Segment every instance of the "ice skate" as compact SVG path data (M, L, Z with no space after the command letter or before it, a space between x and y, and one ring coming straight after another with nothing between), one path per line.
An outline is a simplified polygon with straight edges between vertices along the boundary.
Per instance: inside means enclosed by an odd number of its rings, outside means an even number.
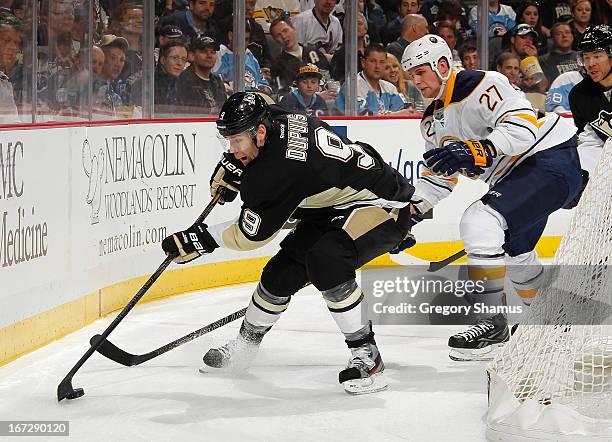
M243 321L238 337L219 347L209 349L203 357L204 365L198 370L202 373L208 373L220 371L227 371L234 370L239 371L247 369L257 353L265 332L257 330L257 328L249 324L245 325Z
M449 338L448 344L451 349L449 355L450 359L457 361L487 361L492 359L497 349L502 346L509 340L510 334L507 324L507 320L501 313L491 318L482 319L478 323L467 330L454 335Z
M339 373L339 381L343 386L346 392L350 394L366 394L384 390L389 386L382 375L385 367L377 347L372 338L372 342L366 342L362 345L351 349L352 354L347 364L347 367Z

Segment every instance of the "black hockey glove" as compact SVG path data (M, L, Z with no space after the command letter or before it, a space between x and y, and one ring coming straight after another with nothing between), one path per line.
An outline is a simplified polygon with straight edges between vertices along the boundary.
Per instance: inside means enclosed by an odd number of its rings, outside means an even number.
M397 254L406 249L413 247L417 242L414 236L411 232L412 227L423 220L425 218L418 207L428 209L429 202L426 206L421 198L413 201L399 212L397 222L398 227L406 232L404 238L388 252L392 254Z
M423 155L423 157L427 165L434 173L442 175L451 175L462 169L469 176L481 175L484 171L483 167L488 167L492 165L493 160L497 155L496 150L492 143L488 140L480 140L454 141L449 143L443 147L429 150Z
M565 209L571 209L577 206L584 191L588 183L589 179L589 172L585 170L582 170L582 186L580 190L572 200L567 203L566 204L566 205L562 207Z
M173 261L180 264L189 262L204 254L210 253L219 246L218 245L207 230L207 224L195 224L186 230L175 233L165 238L162 242L162 248L167 255L175 256Z
M222 194L218 204L223 204L234 200L239 192L244 165L230 153L225 152L215 168L210 181L210 191L213 198L219 192Z

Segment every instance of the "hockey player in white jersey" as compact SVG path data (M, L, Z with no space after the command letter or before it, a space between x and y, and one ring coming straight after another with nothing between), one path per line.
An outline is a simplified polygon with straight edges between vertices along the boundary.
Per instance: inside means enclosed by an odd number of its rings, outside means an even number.
M418 181L412 200L412 210L417 216L426 212L451 193L461 174L490 184L490 191L467 208L460 221L460 234L468 255L468 275L472 279L485 281L483 293L472 293L471 301L498 306L505 304L504 280L507 275L526 304L535 296L543 279L543 269L534 248L544 229L549 215L570 202L580 188L582 180L577 149L576 128L554 113L538 120L531 104L512 87L506 77L499 73L490 71L451 71L452 53L443 39L433 35L427 35L409 45L404 52L402 62L404 69L410 71L416 85L425 97L435 99L422 116L421 129L426 145L425 161L427 166ZM506 317L502 313L482 316L478 323L466 331L452 336L449 340L451 360L489 360L493 350L509 339Z

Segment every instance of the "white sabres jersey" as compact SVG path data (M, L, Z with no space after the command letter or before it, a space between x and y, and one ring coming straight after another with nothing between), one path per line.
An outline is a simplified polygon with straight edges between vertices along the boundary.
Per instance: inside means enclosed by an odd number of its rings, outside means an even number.
M497 156L490 167L485 168L485 173L477 177L492 186L509 175L522 161L540 151L551 148L569 140L576 132L576 128L556 114L549 114L538 120L531 104L522 94L513 88L506 77L500 73L491 71L463 71L452 73L446 85L444 100L436 100L426 109L421 122L421 131L425 141L426 150L441 147L451 141L463 141L471 139L489 139L497 149ZM439 176L426 168L418 181L415 194L426 199L433 205L450 194L457 181L458 173L451 176Z

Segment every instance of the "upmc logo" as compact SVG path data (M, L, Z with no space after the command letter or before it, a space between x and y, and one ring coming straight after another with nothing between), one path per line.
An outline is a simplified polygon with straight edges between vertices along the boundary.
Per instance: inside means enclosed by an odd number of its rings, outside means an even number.
M4 145L0 142L0 176L2 180L2 191L0 194L0 199L8 199L14 197L20 197L23 193L23 180L18 178L17 169L18 158L23 161L24 155L24 150L22 142L18 141L14 143L10 142Z

